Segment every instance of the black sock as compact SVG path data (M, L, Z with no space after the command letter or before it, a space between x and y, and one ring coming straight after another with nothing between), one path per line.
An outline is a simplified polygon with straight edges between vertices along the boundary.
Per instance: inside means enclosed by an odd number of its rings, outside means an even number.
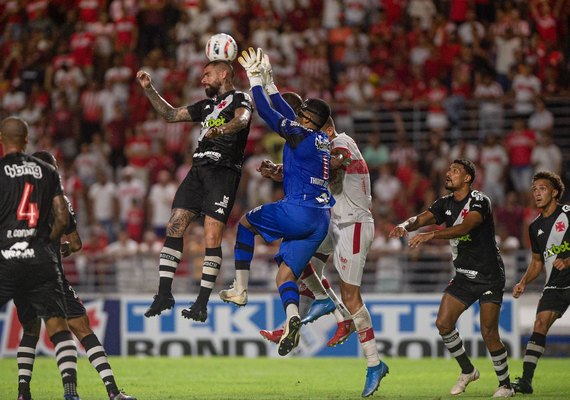
M167 236L160 254L159 267L159 277L160 275L158 293L164 295L170 295L172 290L172 284L176 270L180 262L182 256L183 246L183 237L175 237Z
M107 390L107 392L116 392L118 389L115 380L113 372L109 363L107 355L102 345L96 335L93 333L84 337L81 342L85 349L90 362L97 371Z
M463 374L468 374L473 372L474 367L466 353L464 347L463 342L456 328L453 331L447 334L441 335L445 346L460 365Z
M219 272L222 261L222 250L220 246L216 248L205 248L205 255L203 263L201 283L200 290L196 302L203 305L207 304Z
M543 354L545 349L546 339L546 335L540 334L542 333L533 332L530 337L528 342L523 360L523 377L531 383L534 376L534 374L538 361Z
M39 337L24 334L20 342L17 353L18 371L18 392L25 395L30 394L30 382L32 378L32 374L35 358L35 351Z

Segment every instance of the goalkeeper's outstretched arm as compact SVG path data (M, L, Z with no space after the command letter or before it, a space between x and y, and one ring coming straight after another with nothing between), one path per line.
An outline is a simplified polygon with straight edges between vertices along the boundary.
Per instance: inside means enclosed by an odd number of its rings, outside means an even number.
M252 87L252 91L254 102L260 116L269 126L272 130L279 133L280 132L279 125L281 121L285 118L283 115L272 108L265 93L264 89L261 85L257 85Z

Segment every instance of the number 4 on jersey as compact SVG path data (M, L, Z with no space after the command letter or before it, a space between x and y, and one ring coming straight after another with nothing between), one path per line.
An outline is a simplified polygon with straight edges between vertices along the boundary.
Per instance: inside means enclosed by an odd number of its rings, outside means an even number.
M21 199L18 206L17 213L17 220L28 220L28 226L31 228L35 227L39 218L39 212L37 203L29 203L30 197L34 187L31 183L25 183L24 190Z

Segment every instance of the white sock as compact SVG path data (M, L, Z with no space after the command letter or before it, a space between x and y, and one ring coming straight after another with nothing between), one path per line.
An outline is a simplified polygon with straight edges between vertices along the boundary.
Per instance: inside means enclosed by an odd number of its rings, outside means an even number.
M356 313L351 316L354 322L362 349L367 361L368 367L372 367L378 365L380 361L370 315L365 305L363 305Z

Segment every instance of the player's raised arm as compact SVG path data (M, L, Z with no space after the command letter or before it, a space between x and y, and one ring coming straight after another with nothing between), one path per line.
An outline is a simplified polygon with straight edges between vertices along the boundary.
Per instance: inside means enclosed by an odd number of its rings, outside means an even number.
M158 114L162 116L167 122L192 121L192 119L186 107L181 107L175 108L166 101L157 91L152 84L152 79L149 73L143 70L139 70L136 75L136 77L139 83L144 90L145 94Z
M264 89L263 72L263 67L262 63L263 57L263 51L259 47L256 52L251 46L248 50L244 50L238 60L239 62L245 70L249 79L254 101L260 116L269 126L274 132L279 132L279 123L284 117L283 115L272 108L267 97Z

